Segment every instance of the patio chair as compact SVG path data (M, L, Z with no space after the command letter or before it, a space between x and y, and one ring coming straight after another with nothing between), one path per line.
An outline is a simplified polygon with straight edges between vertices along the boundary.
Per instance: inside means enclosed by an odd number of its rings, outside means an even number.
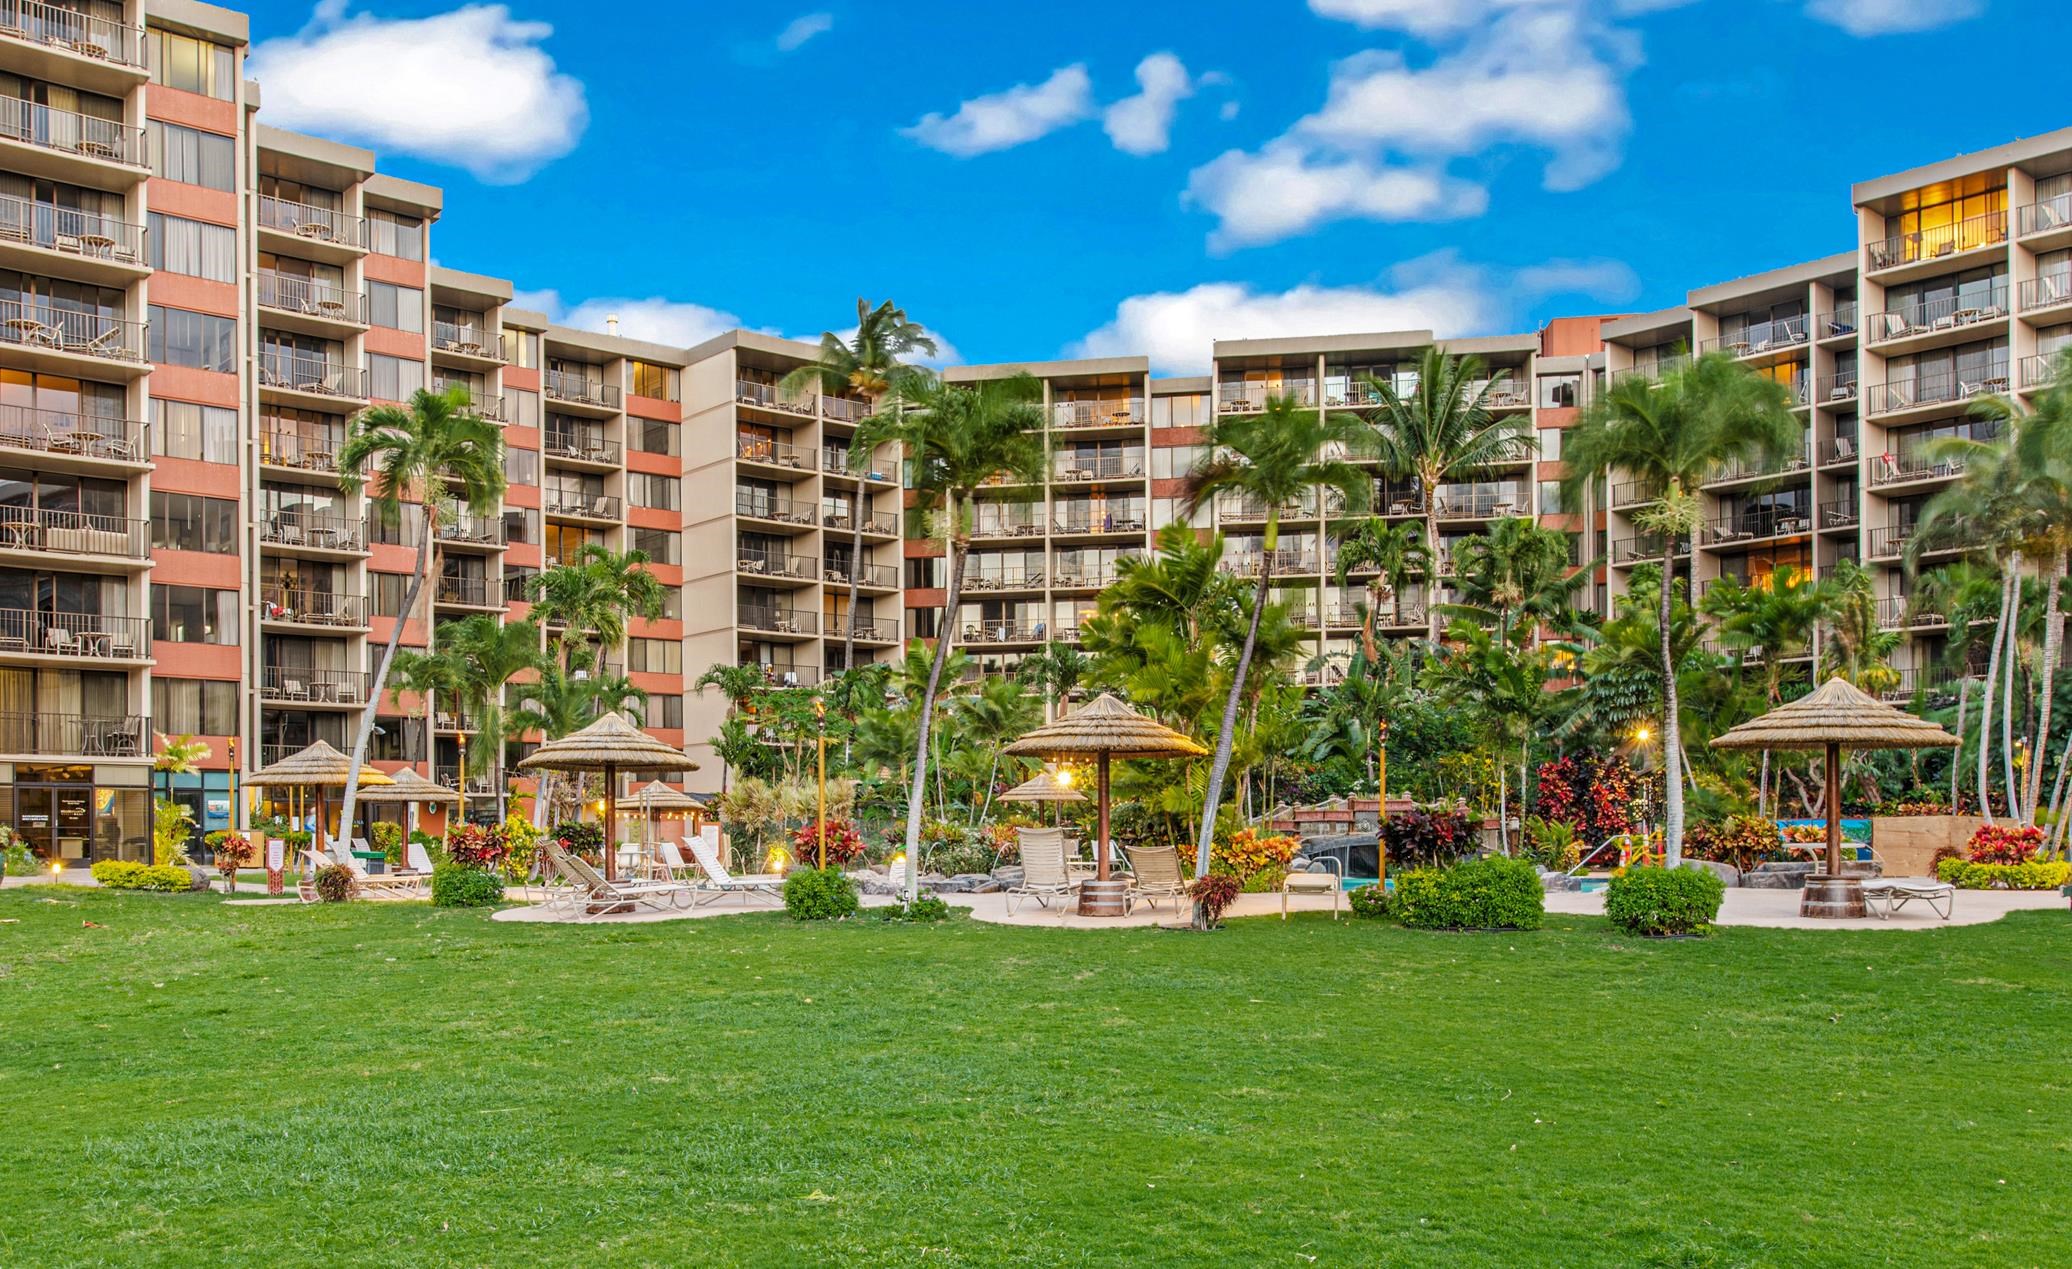
M350 848L335 839L330 843L331 857L327 862L336 863L347 868L352 874L362 894L370 897L396 899L416 899L425 897L424 885L429 878L397 873L372 874ZM364 839L354 839L354 847L364 847Z
M1305 866L1299 869L1292 867L1285 876L1280 887L1284 922L1289 914L1289 895L1297 893L1314 894L1328 891L1332 897L1332 917L1336 922L1339 912L1339 898L1343 890L1339 861L1334 856L1307 860Z
M750 897L759 897L781 904L783 877L776 874L732 875L721 861L711 843L699 836L686 840L704 878L694 884L694 888L702 897L695 902L710 903L727 894L739 894Z
M1036 899L1040 906L1047 908L1050 898L1071 896L1078 884L1069 874L1064 854L1064 837L1062 829L1041 829L1017 828L1020 858L1024 874L1021 882L1005 890L1007 911L1012 916L1016 899Z
M1863 879L1862 890L1868 912L1888 921L1895 911L1916 900L1923 902L1943 920L1949 920L1953 910L1955 886L1932 878L1893 878L1878 877Z
M1176 847L1168 845L1159 847L1138 847L1133 854L1135 885L1130 892L1128 901L1131 908L1139 901L1147 902L1155 909L1160 899L1172 899L1176 906L1186 898L1186 883L1181 872Z
M608 880L585 860L562 849L557 842L548 839L541 842L542 851L560 873L569 879L574 892L576 920L592 919L641 906L662 910L679 909L695 894L692 888L676 882Z

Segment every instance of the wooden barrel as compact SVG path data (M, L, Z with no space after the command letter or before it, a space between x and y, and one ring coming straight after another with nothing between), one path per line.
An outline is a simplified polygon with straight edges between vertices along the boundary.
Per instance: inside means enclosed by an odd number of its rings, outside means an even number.
M1832 876L1816 874L1808 878L1802 895L1801 916L1816 918L1861 918L1867 915L1861 878L1849 876Z
M1126 915L1127 879L1093 880L1082 881L1079 891L1079 916L1121 918Z

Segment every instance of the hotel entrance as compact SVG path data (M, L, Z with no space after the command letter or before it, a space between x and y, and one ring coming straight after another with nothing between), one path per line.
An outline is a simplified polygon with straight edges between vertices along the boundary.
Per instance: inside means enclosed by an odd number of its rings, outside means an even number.
M142 787L124 787L99 780L92 764L14 764L11 790L0 789L0 821L10 824L44 866L59 864L68 869L83 868L103 859L150 860L148 791ZM114 780L128 781L149 775L147 770L107 772Z

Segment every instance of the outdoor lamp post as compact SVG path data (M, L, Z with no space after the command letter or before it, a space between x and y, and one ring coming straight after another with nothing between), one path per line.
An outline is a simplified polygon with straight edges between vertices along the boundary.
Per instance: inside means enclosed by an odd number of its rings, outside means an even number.
M827 741L825 733L825 701L816 695L813 702L817 731L817 803L816 830L818 847L816 867L824 870L826 866L825 852L826 816L826 763Z
M456 791L460 797L456 812L464 823L467 817L466 810L467 753L468 741L467 733L463 730L456 733L458 756L458 765Z
M1389 729L1386 719L1377 721L1377 884L1386 888L1387 812L1386 806L1387 774L1387 745ZM1350 846L1348 846L1346 859L1350 861Z

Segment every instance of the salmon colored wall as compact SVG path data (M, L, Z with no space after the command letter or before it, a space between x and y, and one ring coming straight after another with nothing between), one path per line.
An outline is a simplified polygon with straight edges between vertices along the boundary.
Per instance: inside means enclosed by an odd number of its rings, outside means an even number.
M150 208L154 211L227 225L236 225L239 218L237 196L232 193L156 177L147 179L147 196Z
M683 412L680 404L668 400L637 395L629 392L625 394L625 409L630 414L650 419L681 422Z
M1541 355L1550 357L1590 355L1602 351L1601 325L1624 314L1557 318L1547 324L1541 335Z
M157 398L236 408L241 405L236 375L186 367L155 364L151 376L151 395Z
M150 300L155 304L224 316L236 316L240 310L236 285L183 275L159 272L152 275Z
M146 84L145 113L148 118L234 136L237 132L238 108L236 103L154 83Z
M229 499L236 499L240 493L240 477L236 466L180 458L156 457L152 479L153 490L203 495Z
M158 663L153 673L160 677L205 678L233 680L241 677L243 665L242 648L234 646L182 643L153 640L153 657Z
M367 280L421 288L426 286L427 268L424 263L376 253L371 253L364 258L364 272Z
M425 356L425 341L422 335L378 326L369 328L365 338L365 351L414 360L423 360Z
M153 552L154 565L152 580L154 585L178 584L230 589L238 588L241 580L240 560L238 556L179 550L157 550Z

